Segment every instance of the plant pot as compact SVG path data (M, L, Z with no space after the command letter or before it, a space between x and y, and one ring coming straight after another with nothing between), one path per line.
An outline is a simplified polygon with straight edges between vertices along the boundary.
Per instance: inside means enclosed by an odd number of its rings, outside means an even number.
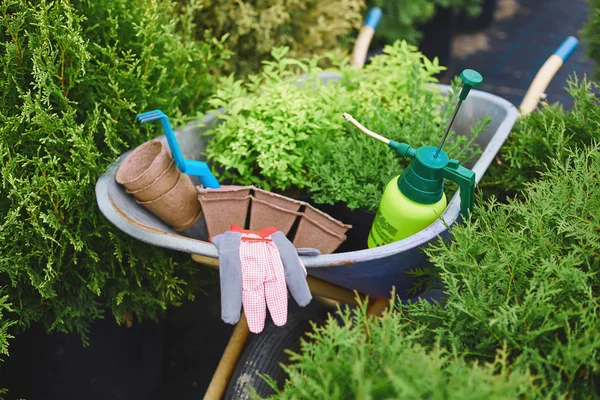
M208 232L209 237L213 237L229 230L231 224L236 224L241 227L245 227L247 218L250 200L250 191L253 187L232 186L222 186L218 189L202 188L198 186L198 198L202 208Z
M334 205L324 204L314 204L314 207L329 215L333 218L345 222L353 227L346 233L347 239L337 248L336 253L341 253L353 251L363 250L368 248L367 244L368 236L375 218L375 213L369 210L359 209L350 210L344 203L338 203Z
M496 10L498 1L496 0L483 0L481 13L475 17L470 17L465 12L459 13L457 21L457 32L462 33L471 33L483 30L489 26L490 26L494 19L494 14Z
M156 199L171 190L177 183L181 174L173 159L168 168L163 171L154 181L147 186L137 190L133 191L126 189L126 192L133 195L138 201L151 201Z
M322 254L332 254L346 239L345 233L353 226L344 224L337 220L309 205L307 205L302 215L296 232L294 238L293 243L297 248L308 247L319 249Z
M156 199L151 201L135 201L139 204L145 207L155 215L170 226L177 231L182 231L191 227L197 222L201 215L201 207L198 198L198 193L191 180L188 175L180 174L176 184L173 188Z
M298 211L304 203L273 193L254 187L251 205L250 222L249 230L257 231L267 227L273 226L286 235L288 234L298 215L302 215Z
M168 148L159 140L151 140L139 146L135 149L124 159L117 172L116 177L117 182L125 186L127 190L134 192L146 187L156 180L171 164L173 160Z

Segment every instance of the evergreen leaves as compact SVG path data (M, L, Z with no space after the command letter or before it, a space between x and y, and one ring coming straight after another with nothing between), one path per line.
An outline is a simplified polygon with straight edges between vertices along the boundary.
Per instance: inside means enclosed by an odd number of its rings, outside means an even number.
M362 304L356 309L339 309L336 318L330 316L325 326L317 326L301 344L301 351L290 355L291 365L283 367L289 376L282 391L278 389L275 381L265 378L277 392L270 399L374 399L513 399L521 397L532 398L538 390L536 379L528 370L511 372L507 360L511 352L506 346L499 348L497 354L489 361L478 363L469 363L463 356L436 343L431 346L421 344L426 333L426 327L417 327L398 309L393 307L380 318L375 319L366 315L366 305Z
M19 323L23 327L41 320L49 330L86 334L90 321L103 315L105 309L110 309L118 321L124 313L133 312L139 318L153 318L167 306L193 295L197 285L188 265L178 263L166 252L141 244L118 231L107 222L97 209L94 188L97 178L117 156L156 135L153 130L141 130L135 120L136 113L158 107L180 124L186 115L192 116L205 106L205 98L215 89L211 71L222 66L227 53L220 42L207 35L203 41L191 40L196 28L192 21L201 4L194 0L182 8L169 0L151 0L138 7L125 0L91 1L44 1L1 0L0 6L0 174L2 178L0 189L0 285L4 285Z
M496 170L518 177L508 189L516 195L501 203L492 196L485 203L479 203L471 220L452 227L452 241L440 241L426 250L446 294L442 302L431 304L425 301L404 305L396 301L396 308L379 319L366 320L363 308L344 312L338 320L331 319L324 327L317 327L287 368L290 378L276 398L303 398L307 395L326 398L561 398L586 399L599 397L600 363L600 156L598 100L589 81L573 81L570 88L576 105L568 114L558 106L545 107L520 121L501 153L503 162ZM417 360L410 353L420 348ZM563 149L552 145L564 143Z

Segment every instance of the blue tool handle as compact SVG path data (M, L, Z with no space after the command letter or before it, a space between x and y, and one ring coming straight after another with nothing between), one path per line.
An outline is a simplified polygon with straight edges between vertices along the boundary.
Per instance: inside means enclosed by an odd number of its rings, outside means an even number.
M186 173L189 175L198 176L202 184L206 188L210 188L217 189L221 187L219 183L210 170L207 163L201 161L191 160L185 160L186 169Z
M577 48L578 46L578 39L570 35L561 45L555 52L554 54L560 57L563 61L563 63L566 62Z
M376 7L371 9L370 10L364 24L365 25L371 27L375 31L381 19L382 15L382 11L380 8Z
M207 163L201 161L191 160L185 160L183 156L167 116L159 110L156 110L157 113L154 119L159 118L165 134L168 144L177 167L181 172L189 175L198 176L203 186L207 188L220 188L220 185L210 170ZM140 114L139 117L144 114Z
M177 142L173 131L168 119L169 118L165 116L160 119L160 121L172 154L176 164L178 168L182 173L186 173L186 164L179 146Z

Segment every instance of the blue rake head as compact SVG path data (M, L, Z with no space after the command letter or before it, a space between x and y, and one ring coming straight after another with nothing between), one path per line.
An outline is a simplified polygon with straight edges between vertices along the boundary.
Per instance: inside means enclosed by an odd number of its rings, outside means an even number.
M219 188L220 186L217 180L214 176L205 162L193 160L187 160L183 158L180 148L176 140L172 127L166 114L159 110L152 110L154 111L145 112L137 115L137 119L142 123L160 120L170 149L177 167L181 172L189 175L198 176L203 186L207 188Z

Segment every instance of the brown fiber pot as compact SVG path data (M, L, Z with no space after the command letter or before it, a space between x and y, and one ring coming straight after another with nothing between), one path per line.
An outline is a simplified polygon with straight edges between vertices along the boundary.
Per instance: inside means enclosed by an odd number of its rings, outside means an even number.
M127 193L134 195L137 200L142 201L151 201L156 199L171 190L177 183L181 174L173 160L172 159L170 166L166 169L151 183L145 187L135 191L126 190Z
M253 188L249 186L222 186L218 189L214 189L198 187L198 198L202 208L209 236L213 237L229 230L231 224L236 224L245 229L250 199L250 190Z
M318 210L311 206L307 205L300 219L297 230L294 236L293 244L298 248L308 247L320 250L321 254L332 254L346 239L345 233L353 226L343 223Z
M179 178L176 184L173 188L156 199L151 201L143 201L135 200L140 204L148 209L155 215L170 226L177 231L182 231L191 227L198 221L201 215L201 207L198 198L198 193L191 180L187 174L179 174Z
M260 189L254 187L250 213L250 230L257 231L267 227L275 227L286 235L288 234L298 215L302 215L298 211L303 204L307 204L299 201Z
M125 186L128 191L137 191L149 185L153 182L170 166L173 159L167 147L160 140L151 140L141 145L135 149L124 159L119 168L116 175L116 181Z

